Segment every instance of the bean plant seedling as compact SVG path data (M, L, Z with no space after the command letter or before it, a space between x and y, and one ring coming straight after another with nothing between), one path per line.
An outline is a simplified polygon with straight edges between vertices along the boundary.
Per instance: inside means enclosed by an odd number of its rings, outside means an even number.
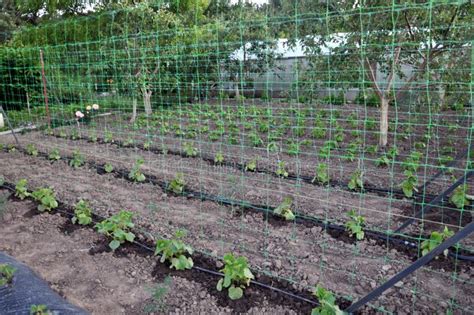
M16 271L16 269L8 264L0 264L0 287L6 285L10 284L12 282L14 274Z
M52 314L49 310L47 306L43 304L38 304L40 305L31 305L30 308L30 315L48 315Z
M76 168L78 168L85 164L85 159L83 155L78 151L80 150L74 150L72 159L71 159L69 163L71 167Z
M285 178L289 176L288 172L286 170L286 163L285 161L281 161L279 162L278 163L276 173L277 176L280 176Z
M345 312L341 311L338 305L336 305L336 299L333 293L319 285L318 285L315 290L314 294L318 300L320 305L312 310L311 315L343 315Z
M134 226L132 221L133 213L122 209L119 213L112 216L95 225L95 227L99 233L103 234L112 239L108 246L114 251L122 245L125 241L133 242L136 236L130 231Z
M358 169L359 170L354 171L354 172L351 176L350 180L348 184L348 188L351 190L363 190L363 186L362 171Z
M404 173L406 177L406 178L400 185L406 197L409 198L413 197L414 192L418 192L417 186L418 184L418 180L416 174L414 173L410 170L406 170Z
M468 185L464 184L457 187L454 191L450 198L450 202L454 204L457 208L462 209L467 206L471 204L469 203L474 200L474 196L472 195L467 194Z
M183 193L185 184L186 184L184 178L184 174L180 173L177 173L174 179L170 182L167 189L178 195Z
M439 232L435 231L432 232L429 239L426 240L421 243L422 255L424 256L430 252L438 246L445 240L449 238L454 235L454 232L449 230L445 225L443 232ZM449 250L445 250L444 255L446 256Z
M72 223L75 224L77 223L81 225L89 225L92 221L92 210L86 201L82 200L81 200L75 205L74 210L74 216L72 219Z
M248 266L248 262L246 257L241 256L236 258L233 254L229 253L224 256L224 268L219 271L224 272L224 277L219 280L217 284L217 290L221 292L223 288L228 288L228 296L233 300L240 299L243 295L244 289L249 286L250 282L254 277Z
M257 163L256 159L254 159L250 161L245 165L245 171L249 171L254 172L256 169Z
M145 176L141 171L140 169L144 162L143 158L138 158L130 171L128 175L128 178L136 182L142 182L146 180Z
M184 143L183 147L184 153L185 151L186 156L190 157L194 157L197 156L198 152L196 148L191 145L193 144L189 143Z
M35 146L34 144L29 144L26 146L26 150L28 154L32 156L36 156L38 155L38 151Z
M60 154L58 149L54 149L52 150L51 150L48 156L49 159L53 161L56 161L61 159Z
M22 200L30 196L30 193L28 192L27 185L27 180L25 179L20 179L17 183L15 187L15 196Z
M34 199L40 203L37 208L40 212L48 211L48 212L52 210L53 209L58 207L58 203L56 200L54 191L50 188L40 188L37 190L33 191L31 195Z
M184 231L178 230L175 234L174 239L164 239L158 240L156 246L155 255L161 255L160 263L167 261L171 264L170 268L175 268L176 270L180 270L191 269L193 266L193 262L192 258L187 256L193 254L193 250L191 246L185 244L181 239L186 235Z
M285 197L283 201L279 206L274 209L273 213L284 218L289 221L295 219L295 216L291 209L291 207L293 203L293 198L289 196Z
M363 227L365 223L365 219L363 216L357 215L355 210L353 209L346 214L348 215L350 219L346 224L346 230L349 232L350 236L356 235L355 236L357 240L361 240L364 238L364 234Z
M110 163L106 163L104 166L104 169L106 173L111 173L114 169L114 168Z
M224 157L222 153L221 152L217 152L214 158L214 163L218 164L222 164L224 161Z
M312 183L316 183L315 182L322 184L328 184L330 180L328 166L327 168L327 164L323 163L319 163L316 168L316 173L313 179L312 178Z

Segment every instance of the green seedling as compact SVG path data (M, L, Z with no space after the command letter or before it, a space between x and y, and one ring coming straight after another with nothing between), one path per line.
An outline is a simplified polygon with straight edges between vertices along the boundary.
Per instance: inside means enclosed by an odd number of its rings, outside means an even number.
M465 184L457 187L454 191L449 200L453 204L458 208L461 209L465 208L465 207L470 205L470 203L474 200L474 196L472 195L467 194L468 186Z
M74 216L72 219L72 223L74 224L78 223L80 225L89 225L92 221L92 210L86 201L82 200L81 200L75 205L74 212Z
M197 156L198 152L198 150L194 147L193 147L191 143L184 143L183 148L184 151L187 157L193 157Z
M39 304L41 305L31 305L30 308L30 315L50 315L52 314L49 310L47 306L43 304Z
M174 193L179 195L183 193L184 189L184 187L186 183L184 179L184 175L181 173L177 173L174 179L170 182L168 186L168 190L173 192Z
M402 182L400 186L402 189L406 197L409 198L413 197L414 193L418 191L417 187L418 183L418 179L416 175L412 171L408 170L407 169L404 173L406 177L406 179Z
M97 134L95 132L91 132L91 134L89 136L89 141L94 142L92 143L96 143L98 140Z
M313 179L312 178L312 183L314 183L316 182L320 184L328 184L330 180L328 167L327 164L323 163L319 163L316 168L316 173Z
M149 150L152 144L152 141L148 140L149 141L145 141L143 144L143 149L145 150Z
M278 163L276 173L277 176L280 176L285 178L289 176L289 174L286 170L286 163L285 161L281 161L279 162Z
M79 133L77 129L73 129L71 133L71 136L72 140L76 140L79 139Z
M187 256L193 254L193 250L191 246L185 244L181 239L186 235L184 231L178 230L175 234L175 238L170 240L164 239L158 240L156 246L155 255L161 255L160 262L163 263L167 261L171 264L169 268L175 268L176 270L180 270L191 269L193 266L193 262L192 258Z
M214 158L214 163L218 164L222 164L224 161L224 157L222 153L221 152L217 152Z
M60 154L58 149L54 149L52 150L51 150L48 156L49 159L53 161L57 161L61 159Z
M31 155L32 156L38 156L38 151L35 146L34 144L28 144L26 147L27 154Z
M287 220L290 221L295 219L295 216L291 209L293 202L293 198L289 196L285 197L283 201L279 206L274 209L273 213L276 215L283 217Z
M430 252L438 246L445 240L449 238L454 235L454 232L449 230L445 225L443 232L439 232L435 231L432 232L429 239L426 240L421 243L422 255L424 256ZM447 256L448 250L445 250L444 254Z
M273 152L277 152L279 151L279 147L277 143L273 141L271 142L267 145L267 150L270 152L275 153Z
M8 144L7 147L8 152L11 153L15 152L16 150L16 149L15 145L12 144Z
M255 172L254 171L256 170L257 164L257 163L256 159L254 159L250 161L245 165L245 171Z
M142 182L146 180L145 176L141 171L140 169L144 162L143 158L138 158L130 171L128 175L128 178L136 182Z
M78 168L85 164L85 159L83 155L78 151L80 150L76 150L73 152L73 156L69 163L71 167L76 168Z
M59 133L59 137L62 138L67 138L67 133L64 131L60 131Z
M130 231L134 226L132 221L133 213L122 209L119 213L114 215L107 219L95 225L95 227L99 233L103 234L112 239L108 246L114 251L127 241L129 242L133 242L136 236Z
M358 190L363 190L363 175L362 171L358 169L352 174L348 184L348 188L351 190L357 191Z
M134 146L134 140L132 138L128 138L123 142L123 146L126 147L130 147Z
M40 212L48 211L48 212L52 210L53 209L58 207L58 203L56 199L54 191L50 188L40 188L39 190L33 191L31 195L34 199L40 203L37 208Z
M25 179L20 179L17 183L15 187L15 196L22 200L23 200L31 195L30 194L28 191L27 186L27 180Z
M357 240L361 240L364 238L364 234L363 227L365 223L365 218L361 216L356 214L356 211L353 209L347 213L350 219L351 220L346 223L346 229L349 233L352 238L354 234Z
M113 141L113 136L112 132L108 131L105 131L104 136L104 142L107 143L112 143Z
M106 163L104 166L104 169L106 173L111 173L114 169L114 168L110 163Z
M311 315L342 315L345 313L340 310L339 306L334 303L336 303L336 299L333 293L318 285L315 290L314 294L317 298L319 302L319 306L312 310Z
M13 267L7 264L0 264L0 287L6 285L10 284L12 282L14 274L16 271L17 270Z
M224 277L219 280L217 284L217 290L221 292L223 288L228 288L228 295L230 299L235 300L240 299L243 295L244 289L249 286L250 282L254 277L248 266L247 258L243 257L243 256L236 258L230 252L224 256L224 261L225 267L219 271L224 272Z
M144 307L144 311L146 314L155 313L165 313L166 311L165 297L168 295L170 288L172 284L172 278L169 276L167 276L162 283L158 283L153 287L148 289L151 295L152 302Z
M380 167L384 167L389 166L390 162L390 160L387 155L383 155L375 161L376 166Z

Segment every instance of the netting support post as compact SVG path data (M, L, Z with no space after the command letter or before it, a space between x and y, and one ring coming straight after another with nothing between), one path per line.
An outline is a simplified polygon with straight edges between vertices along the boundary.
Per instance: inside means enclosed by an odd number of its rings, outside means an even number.
M40 59L42 78L43 88L43 92L45 104L45 109L47 117L48 127L49 128L51 128L51 119L50 117L47 90L47 85L44 66L43 50L41 48L40 51Z
M20 146L19 140L18 139L8 117L5 112L2 105L0 105L0 110L5 118L6 121L9 127L17 145Z
M407 227L416 221L416 219L423 215L424 213L429 211L432 207L439 203L442 200L449 194L454 191L457 187L466 182L468 178L474 175L474 171L471 170L467 172L462 176L442 193L432 200L427 204L422 206L421 210L412 217L405 221L394 233L399 233Z
M434 258L439 255L445 250L454 245L469 235L474 231L474 222L471 222L453 236L445 241L433 250L424 256L420 258L412 264L372 291L362 298L344 310L351 315L353 313L372 300L378 297L384 292L409 275L421 267L428 263Z

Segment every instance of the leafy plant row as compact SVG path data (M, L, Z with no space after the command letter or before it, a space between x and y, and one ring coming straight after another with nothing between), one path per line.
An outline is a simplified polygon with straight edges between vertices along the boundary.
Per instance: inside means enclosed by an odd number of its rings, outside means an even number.
M279 178L288 178L298 180L317 185L324 186L330 185L334 186L343 187L353 191L382 193L386 194L388 193L397 198L399 194L406 198L413 198L418 192L419 182L417 172L422 164L422 154L417 151L413 151L406 160L401 164L404 170L405 179L398 184L399 191L395 188L374 188L364 184L364 172L358 168L351 174L348 182L344 183L331 178L328 164L323 162L317 164L313 177L307 177L303 175L290 174L287 169L286 165L286 161L278 161L274 172L266 169L257 168L258 159L253 159L248 161L243 165L233 162L226 162L222 152L217 152L213 158L208 158L202 155L201 158L213 164L231 167L248 172L261 172L272 175ZM174 151L166 149L160 150L153 150L153 152L167 154L169 153L185 157L198 157L198 149L194 147L189 143L185 142L182 150ZM388 167L394 160L398 153L397 148L391 148L378 159L375 161L377 166L384 167ZM133 147L133 140L122 142L111 139L111 133L109 138L99 139L95 136L87 141L95 142L102 140L103 143L113 143L121 147ZM322 149L325 153L319 156L329 159L330 150L337 148L337 143L328 141ZM151 150L151 141L146 141L141 148L146 151ZM436 196L423 192L425 198L430 199ZM359 147L359 143L353 146L354 150ZM453 168L448 168L447 171L452 172ZM77 140L82 138L75 137L71 139ZM353 155L352 162L355 158L355 155ZM347 152L352 152L351 149Z
M233 300L242 299L245 290L255 278L249 267L248 260L244 255L238 257L231 253L226 253L223 258L224 266L220 271L223 275L216 284L216 289L220 291L227 289L228 297ZM169 264L171 268L178 270L192 269L194 265L192 257L194 249L182 240L187 234L181 230L177 230L173 238L156 240L155 255L160 257L160 262ZM122 209L120 212L95 224L94 227L98 233L105 235L110 240L109 247L114 251L125 243L134 243L135 235L132 230L135 226L133 222L133 213ZM20 179L15 186L15 196L23 200L29 196L39 203L37 209L41 212L49 212L58 207L58 203L54 191L50 188L40 188L30 193L27 187L27 179ZM312 314L324 314L328 311L337 311L340 315L342 312L336 304L336 300L333 293L318 285L314 293L321 305L313 309ZM93 223L93 211L86 200L81 200L74 205L74 214L71 220L73 224L88 226ZM7 285L11 283L15 269L7 265L0 265L0 286ZM48 311L47 305L35 305L30 308L34 314ZM38 197L41 193L48 191L48 201Z

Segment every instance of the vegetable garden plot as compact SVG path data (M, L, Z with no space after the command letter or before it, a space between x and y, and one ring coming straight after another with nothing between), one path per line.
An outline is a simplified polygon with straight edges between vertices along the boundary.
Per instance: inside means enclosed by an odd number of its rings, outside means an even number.
M133 295L114 307L114 312L147 313L154 307L162 312L338 314L422 257L429 258L445 241L469 228L473 215L474 189L472 137L472 16L468 1L384 4L312 1L271 1L267 4L218 1L167 2L163 4L101 4L68 17L66 8L51 16L49 3L37 27L19 29L0 43L1 104L5 122L25 128L16 135L0 135L0 165L1 191L12 195L5 199L7 219L2 222L7 236L0 241L0 248L27 261L70 300L97 314L110 306L108 302L94 303L109 292L121 300L130 285ZM473 313L472 270L474 235L468 235L360 309L360 313ZM87 249L83 257L69 268L78 274L93 266L95 271L80 281L79 289L70 288L75 276L51 274L48 269L78 258L77 253L63 248L68 244ZM44 247L49 237L59 249L49 247L44 260L28 257L22 252ZM111 272L96 283L97 270ZM98 299L85 294L100 286ZM115 278L126 281L114 290ZM14 238L16 230L23 232L20 242ZM151 294L145 288L159 282ZM180 306L179 299L190 299Z

